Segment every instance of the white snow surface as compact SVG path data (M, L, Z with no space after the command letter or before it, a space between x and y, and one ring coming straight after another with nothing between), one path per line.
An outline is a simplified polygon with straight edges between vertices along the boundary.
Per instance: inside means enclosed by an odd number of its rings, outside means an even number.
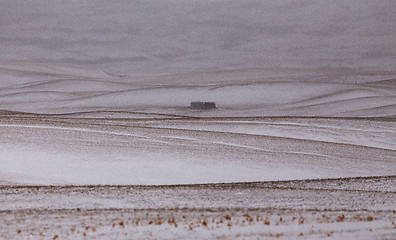
M105 74L101 77L90 69L54 66L50 64L33 64L2 62L0 66L0 109L4 110L36 113L57 114L91 112L92 117L96 111L130 112L130 114L158 114L192 116L229 116L233 117L260 116L331 116L354 117L380 117L396 115L396 72L387 71L299 69L277 68L251 69L227 71L184 73L168 75L157 75L142 77L113 77ZM193 111L188 108L191 101L215 101L218 107L215 111Z
M148 184L153 185L225 182L239 182L383 175L395 174L396 127L394 119L396 115L396 74L390 71L270 68L207 72L198 72L138 77L116 77L84 67L76 67L47 64L30 64L18 62L2 62L0 66L0 107L1 111L0 182L6 184L31 185L43 185ZM188 108L191 101L215 101L218 108L210 110L196 110Z
M224 120L190 120L178 119L170 120L162 119L114 120L63 118L23 118L14 117L3 119L0 125L2 141L0 146L1 180L4 184L41 185L85 185L108 184L112 185L147 184L151 185L223 182L246 182L259 181L383 175L392 175L395 171L396 148L394 144L396 139L394 121L385 122L378 120L353 120L303 118L275 120L254 120L234 121L228 118Z

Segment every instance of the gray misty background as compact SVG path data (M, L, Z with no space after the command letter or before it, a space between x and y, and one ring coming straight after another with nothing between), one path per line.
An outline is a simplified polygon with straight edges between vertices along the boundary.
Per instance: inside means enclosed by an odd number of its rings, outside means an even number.
M2 0L0 4L0 61L19 61L76 65L100 69L113 74L136 74L237 69L269 67L328 68L357 68L394 70L396 57L396 1L390 0L337 1L333 0L283 0L279 1L233 0L136 0L132 1L84 0L75 1L39 0L26 1Z

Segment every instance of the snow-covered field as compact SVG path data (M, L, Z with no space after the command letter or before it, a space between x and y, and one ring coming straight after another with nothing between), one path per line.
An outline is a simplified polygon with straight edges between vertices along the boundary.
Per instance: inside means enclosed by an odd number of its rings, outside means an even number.
M396 95L394 73L388 72L282 69L261 69L226 72L213 72L135 77L90 76L85 69L55 67L46 69L45 65L6 63L1 70L3 79L15 79L4 83L1 89L0 147L1 239L44 239L49 238L72 239L175 239L215 239L299 238L310 239L327 238L392 239L396 231L395 219L396 199L395 181L396 165ZM210 110L193 110L188 107L190 100L216 101L218 108Z
M360 176L393 175L396 170L396 124L393 120L383 121L375 119L293 118L269 118L235 119L231 118L179 119L95 119L6 116L1 119L1 126L2 149L0 153L2 165L0 181L12 184L71 184L75 185L84 184L179 184L223 182L236 182Z
M21 2L4 0L0 5L0 239L272 239L395 239L396 233L396 63L396 4L392 1L257 1L253 0L179 1L174 0L154 1L54 1L38 0ZM217 109L199 110L189 108L191 101L210 101L216 103Z
M87 186L61 187L57 186L25 187L0 187L0 219L3 226L0 230L0 238L5 239L152 239L337 239L394 239L396 226L395 210L396 206L396 177L370 177L364 178L244 183L196 185L160 186Z

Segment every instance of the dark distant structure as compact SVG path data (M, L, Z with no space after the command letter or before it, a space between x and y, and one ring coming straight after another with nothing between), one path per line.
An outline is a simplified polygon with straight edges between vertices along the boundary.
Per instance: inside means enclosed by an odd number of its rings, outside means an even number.
M190 108L193 109L202 109L200 110L207 109L215 109L216 107L216 106L215 102L191 102Z

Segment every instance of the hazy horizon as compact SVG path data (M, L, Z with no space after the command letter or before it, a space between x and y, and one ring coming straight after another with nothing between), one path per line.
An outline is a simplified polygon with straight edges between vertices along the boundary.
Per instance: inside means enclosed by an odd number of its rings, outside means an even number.
M258 1L254 0L240 1L178 1L174 0L158 1L55 1L37 0L35 1L1 1L0 6L0 57L0 61L21 61L26 62L76 65L98 69L115 74L142 74L172 72L183 72L275 67L320 68L354 68L394 70L396 48L396 1Z

